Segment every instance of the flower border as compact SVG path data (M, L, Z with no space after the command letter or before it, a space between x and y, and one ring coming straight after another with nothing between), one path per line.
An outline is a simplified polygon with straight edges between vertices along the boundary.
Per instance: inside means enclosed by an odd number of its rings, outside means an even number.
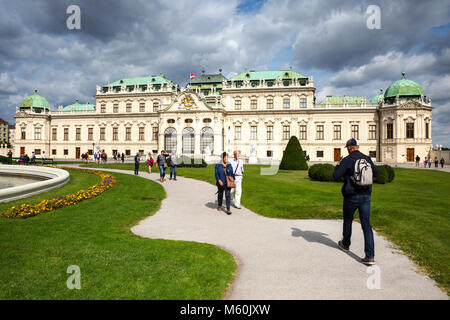
M87 189L83 189L71 194L47 200L43 200L36 204L23 204L19 206L15 206L11 207L2 213L2 216L6 218L27 218L35 216L39 214L75 204L81 201L93 198L101 194L105 191L113 187L117 181L115 177L106 173L98 171L86 169L61 167L55 166L54 168L77 170L97 175L101 177L101 181Z

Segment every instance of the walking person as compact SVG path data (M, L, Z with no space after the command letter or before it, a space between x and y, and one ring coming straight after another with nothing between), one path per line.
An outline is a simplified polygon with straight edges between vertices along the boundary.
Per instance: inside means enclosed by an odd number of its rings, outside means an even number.
M438 168L439 160L438 162L438 158L436 155L434 160L435 166L435 168Z
M227 153L223 151L222 157L222 161L215 165L215 172L216 184L218 188L218 205L217 210L222 211L223 195L225 192L226 206L226 213L229 215L233 214L230 209L231 199L231 186L232 188L230 177L232 181L233 169L231 164L227 162Z
M139 174L140 159L140 155L139 152L135 154L134 160L135 166L134 170L134 174L137 175Z
M12 162L12 158L13 154L11 150L9 150L9 152L7 154L8 160L8 164L10 164L11 166Z
M167 161L164 150L161 150L161 154L157 156L157 164L158 168L160 171L160 182L164 182L165 176L165 171L167 167Z
M444 168L445 161L443 157L442 157L440 161L441 167L442 168Z
M363 264L370 265L375 264L374 255L375 257L373 233L370 223L370 212L372 185L372 178L378 176L378 170L370 158L359 151L359 146L356 140L353 138L348 140L345 146L347 148L349 155L341 160L336 167L333 174L333 178L337 180L343 177L345 178L343 186L341 191L344 198L343 203L343 239L338 242L339 247L345 251L349 251L351 242L352 224L355 211L358 209L361 224L364 236L364 246L365 256L362 260Z
M123 152L121 155L121 162L124 163L124 160L125 156Z
M242 186L243 176L244 170L243 161L239 159L239 153L236 149L233 153L233 158L230 162L233 170L233 176L235 181L234 196L234 204L235 208L240 209L241 209L240 203L242 192Z
M431 156L428 161L428 168L431 168L432 164Z
M146 160L148 168L149 173L151 174L151 170L154 162L154 160L151 154L151 152L148 152L147 157L146 155Z
M420 159L419 155L416 155L416 159L415 157L416 163L416 167L419 167L420 163Z
M427 157L425 157L424 162L424 168L426 168L428 163Z
M176 178L178 161L178 157L175 150L172 150L172 154L171 154L169 159L170 173L170 180L172 180L172 175L173 173L174 181L178 180Z

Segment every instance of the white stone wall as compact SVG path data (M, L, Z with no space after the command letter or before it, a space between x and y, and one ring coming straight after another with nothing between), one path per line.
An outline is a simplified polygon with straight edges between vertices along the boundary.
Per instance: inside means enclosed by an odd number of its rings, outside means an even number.
M195 156L201 156L200 143L200 133L203 127L211 127L214 132L214 147L213 154L217 156L223 151L239 150L244 157L249 157L252 144L255 144L257 158L262 162L267 162L269 158L267 152L272 151L273 160L280 160L290 136L298 136L303 149L310 157L310 161L334 161L335 149L339 149L341 156L346 156L345 144L347 140L353 137L352 125L357 125L359 134L357 138L362 152L368 154L375 151L382 162L405 162L407 149L411 149L422 158L428 153L431 146L431 105L411 103L383 107L380 112L381 128L379 123L377 107L371 104L346 106L332 105L314 105L314 87L244 88L224 89L222 93L222 105L207 105L203 97L188 91L177 94L170 92L149 93L105 94L97 96L96 111L51 112L51 121L47 114L35 114L22 112L16 113L16 135L15 156L20 155L21 147L25 147L25 152L29 154L36 149L45 150L47 157L74 159L78 148L83 153L98 146L111 157L114 149L121 153L129 150L131 156L140 151L160 150L164 148L164 131L171 126L177 130L177 153L182 154L183 129L187 127L193 128L195 133ZM381 131L381 150L378 150L378 140L369 138L369 125L377 125L376 135L377 139ZM406 139L406 123L414 123L414 139ZM386 125L392 122L394 131L394 139L387 139ZM193 106L187 107L182 103L186 94L191 95L194 102ZM324 125L324 140L317 139L317 125ZM303 141L300 136L300 125L307 126L307 138ZM341 125L340 139L334 136L334 125ZM257 126L257 139L251 139L251 126ZM272 140L267 139L267 126L273 126ZM235 139L236 126L241 126L241 139ZM283 106L283 98L290 98L290 106L287 110ZM266 103L269 98L274 100L273 109L267 109ZM238 97L241 101L241 110L235 110L235 101ZM253 98L258 101L257 109L252 109L250 102ZM289 127L289 134L284 140L283 133L283 126ZM113 128L118 128L118 141L113 140ZM300 106L300 97L306 97L307 107ZM41 128L40 140L35 138L35 128ZM131 128L131 140L126 140L126 128ZM93 128L93 139L88 139L88 128ZM101 128L105 128L105 140L100 140ZM140 140L138 128L144 128L144 137ZM52 138L52 127L57 129L57 139ZM69 129L69 138L64 139L64 127ZM153 105L156 101L160 107L158 112L153 111ZM119 106L118 114L113 112L113 106L116 102ZM26 140L21 139L22 128L26 129ZM76 135L76 128L80 128L81 135L78 141ZM158 128L158 136L153 138L153 128ZM427 122L430 137L426 138L425 128ZM127 113L126 103L131 103L132 109ZM106 106L105 113L100 112L102 103ZM145 103L145 110L140 110L139 103ZM186 119L191 119L192 123L186 123ZM205 124L205 118L212 121Z

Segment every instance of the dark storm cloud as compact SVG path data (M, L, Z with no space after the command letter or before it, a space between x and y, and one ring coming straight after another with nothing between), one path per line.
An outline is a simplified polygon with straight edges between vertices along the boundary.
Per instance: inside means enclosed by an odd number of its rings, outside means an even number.
M329 77L316 78L317 96L347 93L371 97L400 77L400 71L407 71L407 77L420 83L433 99L435 128L441 125L439 138L450 142L445 136L445 125L450 124L449 83L450 56L448 27L449 7L447 1L334 1L330 0L230 1L190 1L104 0L86 1L64 0L22 0L14 1L0 0L0 117L12 120L16 105L36 89L48 99L53 108L71 103L76 99L94 102L95 87L124 77L141 76L164 73L168 78L182 85L186 84L189 73L199 73L202 68L209 72L217 72L220 66L226 76L240 72L245 68L266 69L268 63L284 56L289 58L279 63L290 65L303 74L329 74ZM381 30L366 29L366 7L372 3L381 7ZM81 7L81 30L68 30L66 26L66 8L74 3Z

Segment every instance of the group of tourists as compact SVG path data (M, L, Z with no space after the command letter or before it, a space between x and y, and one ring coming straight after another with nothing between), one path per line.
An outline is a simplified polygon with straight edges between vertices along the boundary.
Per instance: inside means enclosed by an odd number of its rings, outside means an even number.
M439 160L438 159L437 155L434 159L434 161L431 160L431 158L425 157L423 162L424 168L431 168L433 161L436 169L437 168L438 168L440 163L442 169L443 167L444 169L445 161L443 157ZM420 157L418 154L415 159L416 161L416 167L419 167L420 165Z
M159 170L160 174L160 182L165 182L166 169L169 168L170 170L170 179L176 181L177 171L177 167L179 163L179 159L174 149L171 154L167 153L165 150L161 150L161 153L157 156L156 161L156 166ZM148 167L148 171L150 174L155 160L153 157L151 152L148 152L145 160ZM135 168L134 172L136 176L139 174L140 160L140 155L138 152L134 158Z
M88 162L89 164L89 160L90 156L88 152L84 153L82 153L81 156L83 163L87 164Z
M375 264L374 256L375 258L374 238L372 228L370 222L370 213L371 197L373 178L378 176L378 171L371 158L365 155L359 151L359 146L356 140L352 138L348 140L345 146L349 154L347 157L341 159L335 169L333 175L334 179L338 180L344 177L344 183L342 188L343 202L343 235L342 240L338 241L337 246L344 251L349 252L351 243L352 225L355 212L358 210L364 236L365 246L364 245L365 256L361 262L369 266ZM235 189L234 200L234 204L235 208L241 209L240 203L242 191L242 185L244 170L244 163L239 157L239 151L233 151L233 158L229 162L227 152L222 152L221 161L215 165L215 173L216 185L218 189L217 194L217 210L222 212L223 198L225 194L225 213L231 216L231 198L232 190Z
M115 163L120 163L118 162L124 163L125 158L125 154L124 153L120 153L116 151L114 151L113 154L113 159Z

